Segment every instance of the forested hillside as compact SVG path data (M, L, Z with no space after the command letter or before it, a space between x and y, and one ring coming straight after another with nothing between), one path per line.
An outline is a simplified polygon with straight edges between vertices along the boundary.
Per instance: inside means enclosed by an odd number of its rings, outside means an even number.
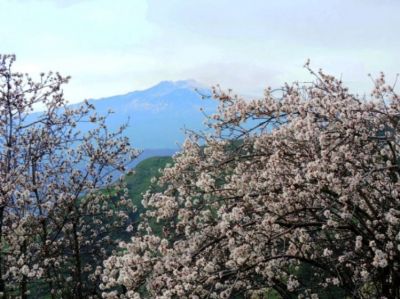
M171 165L173 161L171 157L165 156L163 157L152 157L144 160L139 163L134 169L134 173L126 177L126 181L129 192L129 197L137 208L137 211L140 215L144 210L141 202L142 200L142 195L148 190L152 187L155 188L155 184L154 180L159 178L161 175L163 170L167 165Z

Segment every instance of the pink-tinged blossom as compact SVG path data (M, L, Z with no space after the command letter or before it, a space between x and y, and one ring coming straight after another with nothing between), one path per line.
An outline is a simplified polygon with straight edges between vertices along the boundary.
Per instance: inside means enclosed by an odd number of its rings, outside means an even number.
M88 298L97 296L101 273L98 268L104 259L115 253L118 241L113 232L124 231L130 220L128 216L133 210L124 183L125 166L137 156L137 152L130 147L127 139L123 135L124 126L112 132L105 127L106 116L96 115L93 105L86 101L80 106L68 106L63 94L63 87L70 79L57 73L42 74L35 80L27 74L18 73L13 70L15 55L0 55L0 244L0 291L4 298L18 296L25 298L29 288L39 292L35 296L42 296L39 291L47 288L53 297ZM92 122L85 132L78 131L78 124ZM34 107L39 104L43 111L32 114Z
M261 99L247 100L217 86L212 90L213 96L219 103L218 111L208 119L212 135L191 134L183 145L182 152L175 156L173 165L164 170L158 184L166 190L162 192L148 192L143 199L147 209L145 217L131 242L123 245L120 252L105 261L103 275L107 276L107 282L102 284L104 298L127 298L127 294L115 292L115 288L122 286L133 293L145 289L150 298L228 298L240 292L248 296L273 289L283 297L319 298L319 294L337 289L348 298L397 298L400 293L399 263L400 259L400 204L398 198L400 187L399 145L400 139L400 98L386 82L383 75L376 80L371 99L364 99L350 93L340 80L320 72L316 73L309 69L316 79L315 83L284 85L278 92L268 88ZM155 221L163 233L155 232Z

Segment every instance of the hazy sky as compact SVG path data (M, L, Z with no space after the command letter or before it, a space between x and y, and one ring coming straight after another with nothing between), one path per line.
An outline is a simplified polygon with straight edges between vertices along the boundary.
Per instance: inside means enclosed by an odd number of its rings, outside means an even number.
M400 1L394 0L249 0L245 1L237 0L0 0L0 53L17 53L17 66L19 70L35 73L48 70L55 70L72 77L72 81L66 88L66 94L71 101L114 95L148 87L162 80L194 79L207 85L219 83L224 87L233 89L246 94L260 94L267 85L277 86L286 81L302 80L307 78L307 73L302 67L307 58L311 59L312 66L340 76L356 91L367 91L372 84L366 74L384 71L392 80L400 68L400 16Z

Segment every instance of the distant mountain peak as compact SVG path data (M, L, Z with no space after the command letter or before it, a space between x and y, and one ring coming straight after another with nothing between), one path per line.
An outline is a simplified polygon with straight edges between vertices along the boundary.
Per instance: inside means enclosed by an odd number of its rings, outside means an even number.
M162 93L166 93L179 89L187 89L192 90L199 89L203 90L208 88L206 86L192 79L191 79L186 80L170 81L168 80L162 81L155 85L145 90L141 90L144 91Z
M216 105L215 101L202 101L202 95L210 94L210 90L206 88L201 84L194 80L180 80L178 81L163 81L147 89L130 92L125 94L102 98L97 100L90 100L99 115L104 115L111 109L114 113L107 118L106 124L110 131L118 130L119 126L127 122L129 125L125 133L126 136L130 138L134 146L140 148L177 148L177 141L180 145L185 138L182 128L189 128L195 130L202 130L207 128L203 125L204 115L200 108L207 114L213 114L216 110Z

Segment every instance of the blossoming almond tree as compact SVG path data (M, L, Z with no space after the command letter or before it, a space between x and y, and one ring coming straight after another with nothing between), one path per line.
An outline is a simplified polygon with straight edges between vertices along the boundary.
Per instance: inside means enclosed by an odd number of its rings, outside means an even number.
M105 257L109 256L131 220L129 216L133 209L131 202L127 197L127 190L124 185L124 181L115 182L115 170L124 171L124 166L136 156L136 152L129 147L125 138L119 138L120 132L112 133L102 132L97 128L84 135L83 139L77 146L75 141L61 151L53 152L43 160L41 166L46 170L42 176L43 188L40 192L41 198L49 205L48 212L45 222L46 227L42 228L41 235L43 245L45 249L40 257L42 268L46 270L46 279L55 298L86 298L90 296L97 297L98 290L96 280L98 279L99 267ZM61 169L53 165L62 165ZM53 161L50 165L48 160Z
M369 99L361 98L350 93L340 80L321 72L313 73L316 79L314 83L286 85L278 91L267 89L262 99L247 101L231 93L215 88L212 95L220 102L218 113L209 117L209 124L214 133L210 135L194 135L185 142L182 152L175 157L174 165L164 170L160 183L167 191L159 193L147 193L143 200L147 218L129 243L121 244L123 251L105 261L101 287L105 298L233 298L241 294L261 298L272 291L284 298L400 298L400 198L399 164L400 118L400 98L386 82L383 75L374 81L375 86ZM163 227L162 234L153 233L155 219Z
M133 210L122 181L115 183L119 175L126 172L125 168L138 153L130 147L127 139L122 136L123 128L116 132L108 132L104 117L97 116L92 105L88 103L76 108L66 106L61 86L69 80L56 73L42 74L36 82L29 75L13 72L12 67L15 56L5 55L0 57L0 244L0 290L3 298L18 296L26 299L31 291L37 292L32 297L44 297L46 291L54 298L95 298L98 294L95 281L99 277L101 261L112 253L120 233L129 223L128 213ZM42 112L31 114L36 104L41 104ZM83 132L78 130L78 125L85 128Z

